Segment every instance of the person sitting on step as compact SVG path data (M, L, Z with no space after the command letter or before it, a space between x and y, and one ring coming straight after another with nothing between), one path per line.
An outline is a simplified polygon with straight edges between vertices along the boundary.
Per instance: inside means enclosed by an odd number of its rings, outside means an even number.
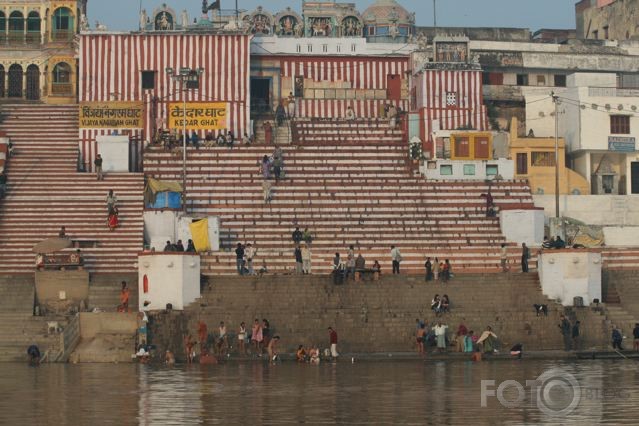
M450 303L449 296L446 294L445 293L442 297L441 302L441 312L443 313L450 312Z
M437 293L432 300L431 303L431 310L433 310L438 316L441 312L441 300L439 295Z
M217 145L219 146L223 146L226 142L226 140L224 134L221 132L220 132L217 137L216 140Z

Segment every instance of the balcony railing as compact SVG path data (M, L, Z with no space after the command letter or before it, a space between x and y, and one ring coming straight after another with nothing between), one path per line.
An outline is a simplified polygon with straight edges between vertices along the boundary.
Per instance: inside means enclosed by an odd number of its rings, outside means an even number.
M41 43L42 37L39 31L37 32L35 31L31 31L26 33L26 43L32 45Z
M60 96L61 95L66 95L70 96L73 95L73 85L70 83L53 83L51 86L51 94Z
M68 41L72 40L74 36L74 32L73 31L63 30L54 30L52 33L52 40L56 42L59 42Z
M605 87L589 87L589 96L592 97L639 97L639 89L625 89Z

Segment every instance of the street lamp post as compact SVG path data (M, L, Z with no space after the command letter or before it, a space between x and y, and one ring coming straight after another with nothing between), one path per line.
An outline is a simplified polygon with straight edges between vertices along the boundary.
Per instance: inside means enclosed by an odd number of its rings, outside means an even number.
M560 218L559 193L559 144L558 139L559 141L558 116L559 97L553 93L551 94L555 109L555 149L555 217Z
M199 87L199 79L204 70L201 68L192 69L187 67L181 67L177 72L172 68L166 68L165 71L168 76L173 80L179 83L183 101L182 120L183 129L182 146L183 155L182 162L182 207L184 212L186 212L186 199L187 195L186 186L186 143L187 137L186 114L186 92L189 88L196 89Z

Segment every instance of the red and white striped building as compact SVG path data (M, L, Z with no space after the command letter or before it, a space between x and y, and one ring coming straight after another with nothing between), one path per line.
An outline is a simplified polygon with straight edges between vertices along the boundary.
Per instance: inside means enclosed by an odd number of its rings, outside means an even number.
M401 50L402 44L368 43L365 38L311 38L256 37L252 40L251 71L251 81L268 80L270 87L269 105L275 109L280 99L284 99L293 91L296 96L296 116L307 118L343 118L349 105L358 117L378 117L382 106L389 103L396 104L406 111L408 107L409 71L409 49ZM256 92L252 95L255 103Z
M322 56L303 57L285 56L278 58L283 78L292 78L301 77L315 82L346 83L349 89L353 89L360 93L364 91L385 91L386 95L384 99L372 94L378 99L361 99L357 96L345 99L323 99L303 97L297 101L297 114L301 117L316 117L327 118L344 117L347 107L351 106L358 117L378 117L381 106L388 103L394 103L406 111L408 106L408 99L402 99L402 81L407 78L408 66L408 57L397 56L393 57L359 56L354 57Z
M440 130L455 130L461 128L468 128L483 131L488 128L486 108L483 103L482 84L482 72L478 69L465 69L473 66L455 67L434 63L425 65L427 66L413 77L413 85L411 89L413 98L413 111L419 112L420 128L420 136L424 144L425 151L432 152L433 132Z
M145 107L144 128L129 129L132 135L150 139L154 127L158 127L159 120L166 119L168 103L182 101L184 95L187 102L227 102L228 127L236 136L250 130L250 49L251 35L224 35L189 33L151 32L146 33L85 33L80 35L79 58L79 102L131 101L144 103ZM203 69L198 90L180 91L180 84L172 80L164 70L169 67L178 70L182 67ZM96 135L111 134L112 129L79 129L80 148L83 163L91 166L96 152ZM142 89L142 71L156 72L154 89Z

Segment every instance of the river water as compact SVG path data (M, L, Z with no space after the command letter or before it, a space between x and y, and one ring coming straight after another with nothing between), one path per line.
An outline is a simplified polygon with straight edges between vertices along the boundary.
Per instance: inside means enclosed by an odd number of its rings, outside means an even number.
M497 360L474 363L463 361L372 361L351 363L349 359L335 364L325 363L318 366L288 362L272 365L264 363L231 363L209 366L177 366L172 368L132 364L95 364L73 365L50 364L33 367L21 364L0 364L0 425L83 425L298 424L448 424L452 425L501 424L637 424L639 417L639 363L633 360L568 362L525 360ZM538 378L545 372L539 383L526 385L526 381Z

